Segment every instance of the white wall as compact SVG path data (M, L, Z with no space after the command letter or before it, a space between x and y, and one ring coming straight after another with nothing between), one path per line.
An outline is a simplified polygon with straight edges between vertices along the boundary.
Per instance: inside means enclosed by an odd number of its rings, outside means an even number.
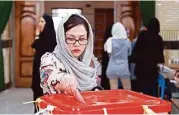
M3 55L4 69L4 82L5 84L10 83L10 57L11 47L7 47L9 48L3 48L2 52L3 50ZM9 22L8 22L4 31L2 35L2 40L10 40L13 38L10 38L10 34L9 31L10 33L9 28Z
M160 23L161 31L165 31L165 33L160 32L162 33L161 34L164 40L179 40L179 2L176 0L177 1L172 0L174 1L170 0L172 1L156 1L156 17L159 19ZM179 50L165 50L165 57L170 58L175 58L179 59ZM168 31L167 33L167 30L171 30L173 31ZM168 60L167 58L166 61Z
M161 29L178 29L179 31L179 2L173 1L156 1L156 15L160 21L161 27Z
M160 23L161 30L165 30L165 32L166 33L160 33L163 35L163 39L166 40L179 40L179 2L173 1L156 1L156 17L159 19ZM173 30L171 31L166 31L167 30Z
M71 2L65 1L45 1L45 12L49 14L51 14L52 10L52 8L74 8L78 9L78 8L82 9L82 14L87 18L93 29L94 29L95 25L95 21L94 23L95 17L94 18L95 14L95 8L114 8L114 2L112 1L91 1L93 2L89 1L69 1ZM90 7L86 7L87 4L91 5Z

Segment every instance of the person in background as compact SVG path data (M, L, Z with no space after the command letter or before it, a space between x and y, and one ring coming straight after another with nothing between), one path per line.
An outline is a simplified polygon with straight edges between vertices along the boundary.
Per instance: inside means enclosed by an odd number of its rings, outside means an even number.
M174 80L176 81L175 85L178 89L179 87L179 72L177 71L174 76Z
M104 89L105 90L109 90L110 88L109 80L106 75L107 66L109 61L109 58L108 53L103 50L102 57L102 74L101 81L101 85ZM108 38L112 36L111 33L112 25L110 25L107 29L106 27L104 38L104 42L102 43L105 43L106 42Z
M136 61L135 60L135 54L136 56L135 52L136 54L135 47L137 40L141 39L146 31L147 31L147 28L145 27L141 27L140 31L135 39L134 38L131 44L132 49L132 53L130 57L129 55L130 70L131 76L131 90L136 91L137 88L136 87L137 84L136 83L135 66L137 65L135 65Z
M159 73L158 72L157 64L163 64L164 62L163 48L164 48L162 37L159 35L160 29L160 25L158 19L154 17L154 18L151 19L147 27L147 31L144 31L143 35L140 37L139 37L137 41L134 49L135 51L135 58L136 65L135 70L135 74L137 77L137 90L140 92L144 92L142 93L147 94L153 96L157 96L157 85L158 87L157 81Z
M36 36L34 41L32 45L31 46L35 51L35 53L33 61L33 65L32 82L31 86L33 93L33 99L34 101L39 97L43 95L42 88L40 86L40 74L39 69L41 61L40 60L42 55L46 53L47 52L52 52L54 49L57 43L56 42L56 36L54 28L54 26L53 22L52 17L46 14L45 14L40 18L40 22L38 24L36 31ZM36 107L35 108L34 112L36 113L37 112Z
M108 53L110 57L107 69L106 74L110 81L110 85L111 89L118 89L118 79L120 79L122 83L123 88L126 89L131 89L130 76L128 61L128 56L131 55L131 43L129 39L127 38L127 34L125 29L123 25L119 22L115 22L117 23L114 23L112 29L111 34L112 32L112 37L108 38L105 44L104 45L104 50Z
M76 99L83 103L86 103L79 92L88 91L93 91L100 90L104 89L97 85L98 79L97 70L100 65L93 53L93 40L94 42L93 34L91 26L88 21L83 15L79 14L73 14L69 13L71 14L67 14L61 20L57 30L57 45L54 51L52 52L48 52L43 55L41 59L40 74L41 72L41 85L44 94L50 94L65 93L65 94L74 96Z

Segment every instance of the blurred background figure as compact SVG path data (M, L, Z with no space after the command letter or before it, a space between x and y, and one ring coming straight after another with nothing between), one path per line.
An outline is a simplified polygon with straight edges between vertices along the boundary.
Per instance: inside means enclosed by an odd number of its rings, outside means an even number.
M142 28L141 26L140 32L135 36L138 36L134 39L132 41L131 45L132 49L132 53L130 57L129 58L130 67L131 79L131 90L136 91L136 84L137 86L136 81L135 69L136 63L135 65L136 62L136 58L135 60L136 57L136 53L135 55L136 52L135 47L137 40L141 39L139 38L143 38L142 37L147 30L147 28L143 26Z
M109 57L107 52L103 50L102 55L102 72L101 81L101 85L104 89L105 90L109 90L110 88L109 80L106 75L106 72L109 60ZM113 37L112 36L111 32L112 26L111 24L110 26L106 28L104 38L104 42L102 43L106 44L105 43L109 37Z
M113 25L112 30L112 37L108 38L105 44L104 45L104 50L108 53L110 57L106 73L107 77L110 79L110 88L113 89L118 89L118 79L120 79L122 83L123 88L126 89L131 89L130 76L129 68L128 63L128 56L131 55L131 45L130 41L127 37L127 35L126 31L124 27L121 23L117 22Z
M175 76L174 77L175 82L176 81L175 85L178 89L179 87L179 72L176 72Z
M164 47L162 38L159 34L160 30L160 25L158 19L154 17L154 18L151 19L147 27L147 31L145 30L140 33L134 49L135 55L136 68L135 69L135 74L137 77L137 90L140 92L144 92L142 93L147 94L153 96L157 96L157 89L158 83L157 85L157 80L159 73L158 74L157 64L162 63L164 63L164 59L163 50Z
M56 42L56 36L54 28L54 26L53 22L52 17L46 14L44 14L40 19L40 21L37 26L36 32L36 36L34 41L31 47L35 49L35 53L33 63L32 83L31 86L33 93L33 97L34 101L39 97L43 95L43 92L40 86L40 74L39 69L41 61L41 56L47 52L52 52L54 49L57 43ZM34 112L36 113L37 112L36 107L35 108Z

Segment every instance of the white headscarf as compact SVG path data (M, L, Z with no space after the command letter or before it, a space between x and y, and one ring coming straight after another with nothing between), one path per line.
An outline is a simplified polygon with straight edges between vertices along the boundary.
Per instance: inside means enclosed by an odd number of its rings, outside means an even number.
M124 27L120 22L116 22L113 26L112 28L112 32L111 33L113 38L120 39L127 39L127 35L126 31Z
M108 38L104 45L104 51L109 52L107 53L112 53L112 39L127 39L127 33L124 27L120 22L115 22L117 23L113 24L111 32L112 36L113 37Z
M64 17L63 17L58 27L57 32L57 45L53 53L55 53L58 59L62 62L65 67L67 72L70 74L75 76L77 80L78 84L77 88L83 91L90 90L94 87L97 86L96 79L96 72L95 68L90 67L91 60L93 60L94 62L93 47L93 34L91 26L85 17L80 14L75 14L76 15L77 15L84 19L87 23L89 28L89 32L88 43L84 52L82 56L80 57L81 61L77 60L72 54L67 45L65 41L64 23L69 19L71 15L73 15L74 13L72 14L68 14Z

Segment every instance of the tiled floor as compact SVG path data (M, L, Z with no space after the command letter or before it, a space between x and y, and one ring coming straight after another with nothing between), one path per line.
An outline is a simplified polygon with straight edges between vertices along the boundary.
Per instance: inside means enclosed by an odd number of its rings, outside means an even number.
M25 104L24 106L23 102L30 101L32 101L32 90L29 88L10 88L12 89L8 89L4 91L0 92L0 114L33 114L33 103L31 104Z

